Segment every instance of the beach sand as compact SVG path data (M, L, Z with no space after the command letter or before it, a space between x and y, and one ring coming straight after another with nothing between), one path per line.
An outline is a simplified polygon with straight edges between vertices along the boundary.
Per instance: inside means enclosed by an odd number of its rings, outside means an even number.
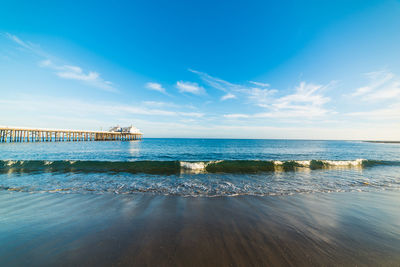
M0 195L0 260L3 266L68 266L72 265L87 266L132 265L141 266L298 266L344 265L373 266L381 265L394 266L400 264L400 191L303 194L288 196L272 196L260 197L246 196L206 198L134 194L127 195L103 194L28 193L2 191Z

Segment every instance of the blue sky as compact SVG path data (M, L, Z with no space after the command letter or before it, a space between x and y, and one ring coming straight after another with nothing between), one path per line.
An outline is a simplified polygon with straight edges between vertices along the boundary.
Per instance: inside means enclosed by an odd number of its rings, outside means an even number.
M352 1L129 1L112 3L105 1L5 1L0 10L0 125L93 130L104 129L116 124L137 126L149 137L275 138L326 139L400 139L400 1Z

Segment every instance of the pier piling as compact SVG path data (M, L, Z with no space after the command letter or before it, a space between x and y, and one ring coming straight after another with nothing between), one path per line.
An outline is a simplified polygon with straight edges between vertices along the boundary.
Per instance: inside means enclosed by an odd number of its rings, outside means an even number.
M92 141L128 141L141 140L143 135L142 133L113 132L99 131L64 130L35 129L4 127L0 127L0 143L15 142L63 142Z

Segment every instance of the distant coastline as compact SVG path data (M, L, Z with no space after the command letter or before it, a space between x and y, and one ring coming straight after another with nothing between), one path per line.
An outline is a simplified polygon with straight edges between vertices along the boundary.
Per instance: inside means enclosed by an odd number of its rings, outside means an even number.
M375 143L391 143L400 144L400 141L364 141L362 142Z

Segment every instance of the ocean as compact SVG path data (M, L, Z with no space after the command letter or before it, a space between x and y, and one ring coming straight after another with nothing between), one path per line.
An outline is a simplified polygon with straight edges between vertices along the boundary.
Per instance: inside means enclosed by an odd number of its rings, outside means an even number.
M0 144L0 260L7 266L38 265L90 265L205 266L294 265L298 266L329 265L399 265L400 258L400 145L393 143L373 143L357 141L193 139L156 139L146 138L140 141L6 143Z
M400 146L396 144L383 144L352 141L260 140L196 139L145 139L140 142L64 142L42 143L8 143L0 146L0 188L7 191L42 192L87 193L92 194L113 193L118 194L143 193L190 196L282 195L303 193L394 190L400 188L400 180L398 176L400 168Z

